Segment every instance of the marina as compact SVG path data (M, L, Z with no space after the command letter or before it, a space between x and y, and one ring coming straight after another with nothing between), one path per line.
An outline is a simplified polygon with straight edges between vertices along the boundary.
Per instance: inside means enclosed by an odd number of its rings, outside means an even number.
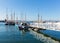
M60 43L60 0L0 0L0 43Z
M11 43L28 43L26 42L31 43L42 43L42 42L36 39L35 39L33 35L31 35L29 31L26 32L22 30L19 30L19 28L15 26L3 25L6 23L0 23L0 43L8 43L6 42ZM4 26L4 27L3 28L3 26Z
M41 22L38 15L38 20L36 21L30 22L29 20L28 23L25 19L25 21L19 20L21 21L15 20L15 19L16 18L11 16L11 20L8 19L8 15L7 18L5 21L6 22L0 22L1 28L0 27L1 30L0 35L1 33L0 38L1 38L0 41L2 43L8 43L6 42L11 43L60 43L60 27L59 29L60 25L60 22L45 22L44 24L44 20L43 22L41 18ZM12 19L13 17L14 19ZM25 16L25 18L26 18L26 17ZM3 29L3 27L4 27L4 28Z
M13 25L4 25L5 23L0 23L0 29L1 31L0 31L0 41L1 43L5 43L8 42L8 43L25 43L25 42L27 43L28 42L28 43L60 43L60 41L59 40L60 40L60 37L59 37L60 35L59 36L60 32L57 31L54 31L52 30L52 32L50 32L50 30L40 30L41 33L32 30L31 28L29 28L29 31L26 31L26 30L19 30L19 28L17 26L13 26ZM48 34L49 36L49 37L45 35L40 33L41 33L45 33L45 34ZM57 40L53 39L54 37L57 38ZM56 33L55 35L54 33ZM53 37L53 38L50 37ZM51 33L53 33L51 34ZM4 27L3 27L4 26ZM49 32L50 32L50 33ZM59 40L58 39L59 39Z

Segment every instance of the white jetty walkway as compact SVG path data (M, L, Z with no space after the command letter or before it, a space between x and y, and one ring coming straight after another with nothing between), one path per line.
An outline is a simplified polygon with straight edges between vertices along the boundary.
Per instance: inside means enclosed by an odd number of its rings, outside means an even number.
M55 23L49 22L45 23L38 23L40 24L36 23L30 23L31 28L32 27L35 27L44 29L51 30L60 31L60 22Z

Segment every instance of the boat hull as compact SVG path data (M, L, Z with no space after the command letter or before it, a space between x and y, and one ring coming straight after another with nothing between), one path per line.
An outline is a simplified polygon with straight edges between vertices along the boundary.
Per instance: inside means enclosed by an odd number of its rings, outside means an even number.
M5 25L15 25L15 22L6 22Z

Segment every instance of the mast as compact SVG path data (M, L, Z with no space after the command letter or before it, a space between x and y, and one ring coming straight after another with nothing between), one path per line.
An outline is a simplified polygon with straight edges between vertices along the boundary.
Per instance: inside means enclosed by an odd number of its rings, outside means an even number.
M6 20L8 20L8 14L6 14Z
M8 11L7 13L8 10L6 8L6 20L8 20Z
M11 14L11 21L12 19L12 12Z
M39 15L40 17L39 12L39 7L38 9L38 22L37 20L38 24L38 28L39 26Z
M12 12L11 10L11 21L13 21L13 17Z
M16 20L18 20L18 16L17 15Z
M38 28L39 26L39 12L38 14Z
M42 22L42 15L41 17L41 24Z
M15 10L14 12L14 22L15 20Z
M26 12L25 14L25 23L26 21Z
M21 22L23 22L23 13L21 13Z
M40 15L39 14L39 7L38 10L38 28L39 26L39 21L40 23L39 19Z

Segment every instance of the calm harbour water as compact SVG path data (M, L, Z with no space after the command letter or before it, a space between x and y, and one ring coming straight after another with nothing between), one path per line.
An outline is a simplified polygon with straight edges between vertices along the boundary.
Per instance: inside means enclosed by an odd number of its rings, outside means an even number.
M59 41L54 40L51 38L44 35L40 33L38 33L36 32L31 30L26 32L27 31L22 30L19 30L17 26L8 26L10 25L6 26L4 23L0 23L0 43L60 43ZM48 31L47 30L47 34L50 34L48 32L50 31ZM46 31L42 31L45 33ZM52 32L50 32L50 33L51 33Z
M34 37L31 33L30 35L30 32L21 31L16 27L18 26L7 26L3 24L5 23L0 23L0 43L43 43L39 40L38 40L35 38Z

